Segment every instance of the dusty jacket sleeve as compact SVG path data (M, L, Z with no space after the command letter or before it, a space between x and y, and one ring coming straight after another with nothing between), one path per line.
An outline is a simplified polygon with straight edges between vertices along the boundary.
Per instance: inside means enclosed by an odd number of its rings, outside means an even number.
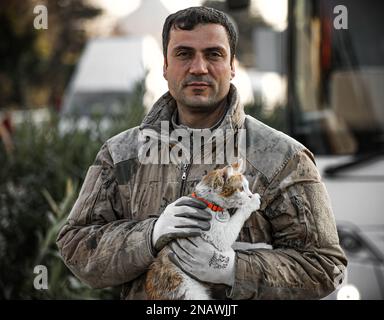
M272 180L262 199L261 213L272 233L272 250L262 249L250 251L236 251L236 268L235 283L230 293L230 298L235 299L314 299L321 298L332 292L342 279L347 262L346 258L340 246L333 214L327 192L315 165L311 154L307 151L301 151L286 163L284 167Z
M138 222L124 218L121 200L111 158L105 144L98 154L95 162L89 169L77 200L69 215L67 222L60 231L57 238L57 244L64 262L75 275L88 285L97 288L119 285L135 278L142 274L154 259L153 251L150 239L154 222L154 219L149 219Z

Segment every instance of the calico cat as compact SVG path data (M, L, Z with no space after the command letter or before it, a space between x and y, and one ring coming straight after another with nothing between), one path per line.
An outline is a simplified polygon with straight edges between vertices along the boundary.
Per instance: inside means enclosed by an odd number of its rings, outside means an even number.
M198 183L192 196L210 205L208 207L213 216L211 220L211 227L209 231L204 231L201 236L205 240L215 246L217 250L223 252L230 248L237 238L244 223L254 211L258 210L260 206L260 198L259 194L252 194L248 186L248 182L243 174L245 163L240 159L237 163L210 172ZM168 256L170 249L166 246L159 253L157 257L150 267L146 277L145 288L148 298L152 300L176 300L180 299L193 300L204 300L211 299L210 293L207 285L192 278L186 274L169 260ZM237 208L233 215L230 215L229 209Z

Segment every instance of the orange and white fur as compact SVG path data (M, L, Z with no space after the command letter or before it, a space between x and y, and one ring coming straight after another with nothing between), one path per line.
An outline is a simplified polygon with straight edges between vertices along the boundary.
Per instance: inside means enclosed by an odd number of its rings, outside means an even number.
M222 169L218 169L208 173L196 187L194 192L197 196L217 205L224 209L222 212L210 210L213 216L211 220L211 227L209 231L204 231L201 236L205 240L213 245L217 250L222 252L228 250L236 240L245 221L250 217L251 213L259 209L260 205L260 198L259 194L252 194L249 189L248 182L243 174L244 168L244 162L240 159L237 163L227 166ZM148 271L145 286L146 292L149 299L158 300L175 300L179 299L194 300L202 300L211 299L208 287L202 283L192 278L186 274L169 260L168 255L170 249L166 246L160 252ZM228 209L237 209L233 215L230 215Z

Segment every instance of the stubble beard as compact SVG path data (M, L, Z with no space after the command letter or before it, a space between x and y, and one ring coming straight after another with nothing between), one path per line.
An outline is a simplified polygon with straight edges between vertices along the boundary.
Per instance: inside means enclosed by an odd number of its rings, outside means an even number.
M206 93L202 91L200 95L198 89L195 90L195 92L189 93L185 92L185 86L178 89L178 94L175 99L179 105L190 110L192 112L200 112L209 113L221 106L222 102L226 97L219 97L216 89L214 85L204 90L210 90L211 92Z
M178 101L178 103L192 111L204 111L208 112L213 110L217 108L219 106L222 99L218 99L217 97L209 97L199 98L198 96L190 97L187 96L183 94Z

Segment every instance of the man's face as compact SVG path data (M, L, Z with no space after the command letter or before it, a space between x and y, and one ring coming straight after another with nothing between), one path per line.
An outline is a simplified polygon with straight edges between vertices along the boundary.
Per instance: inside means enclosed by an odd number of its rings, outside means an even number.
M171 29L168 47L167 56L164 63L164 76L167 81L170 92L179 105L190 108L202 109L216 108L228 93L231 79L235 76L235 70L230 58L230 47L226 31L224 27L218 24L199 24L192 30Z

